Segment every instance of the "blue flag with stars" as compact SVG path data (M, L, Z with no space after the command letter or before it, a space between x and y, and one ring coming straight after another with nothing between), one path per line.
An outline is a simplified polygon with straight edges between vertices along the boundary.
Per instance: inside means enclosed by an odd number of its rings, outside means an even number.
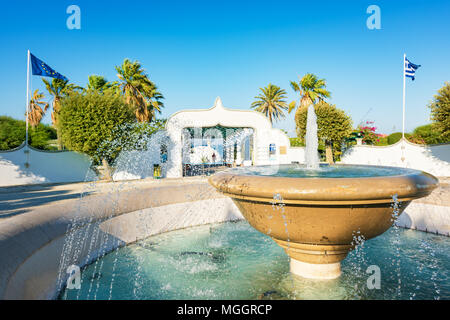
M34 55L30 53L31 62L32 68L32 74L34 75L38 75L42 76L55 78L67 81L68 79L64 76L54 70L45 63L39 59L34 56Z

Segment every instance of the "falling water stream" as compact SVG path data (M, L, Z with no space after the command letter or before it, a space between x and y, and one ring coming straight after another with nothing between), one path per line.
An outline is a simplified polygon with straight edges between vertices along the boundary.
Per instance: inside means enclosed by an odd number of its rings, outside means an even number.
M313 103L308 108L307 116L306 137L305 159L306 167L310 169L319 169L318 143L318 134L317 136L318 129L317 122L317 118Z

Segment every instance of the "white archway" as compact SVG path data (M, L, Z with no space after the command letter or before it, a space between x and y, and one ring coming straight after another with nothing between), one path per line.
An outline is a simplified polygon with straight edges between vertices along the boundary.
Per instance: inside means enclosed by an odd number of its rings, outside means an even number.
M285 133L278 129L273 128L269 120L262 114L258 112L250 110L238 110L225 108L222 103L220 97L217 97L213 107L209 109L191 110L186 110L180 111L172 115L168 120L166 124L166 131L170 142L168 148L168 159L166 176L173 178L182 176L182 133L184 128L200 128L220 126L227 127L253 128L254 132L254 165L271 164L290 163L288 152L290 145L289 139ZM271 156L269 153L269 146L275 146L276 150Z

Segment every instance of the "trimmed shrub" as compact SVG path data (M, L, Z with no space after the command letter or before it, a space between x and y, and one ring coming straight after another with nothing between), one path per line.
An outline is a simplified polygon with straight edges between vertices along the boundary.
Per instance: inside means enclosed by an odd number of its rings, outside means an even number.
M71 150L85 153L93 158L95 164L99 164L104 158L109 164L113 162L115 158L122 148L122 144L115 144L114 150L108 150L108 153L103 152L101 146L110 141L116 140L119 133L118 128L136 122L135 117L131 109L125 102L124 98L118 94L110 92L100 93L93 91L85 94L77 93L73 93L64 98L62 101L58 124L61 131L61 136L64 146Z
M396 143L402 138L402 133L400 132L396 132L391 134L387 137L388 146ZM407 133L405 133L405 138L409 140L411 136L411 134Z

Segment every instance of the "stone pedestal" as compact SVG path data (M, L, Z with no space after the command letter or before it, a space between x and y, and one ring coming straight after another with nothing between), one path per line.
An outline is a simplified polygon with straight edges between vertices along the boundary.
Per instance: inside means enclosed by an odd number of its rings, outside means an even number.
M325 280L338 278L341 274L340 262L333 263L327 264L315 264L303 262L292 258L290 260L290 272L296 275L300 276L304 278L317 279L321 279Z

